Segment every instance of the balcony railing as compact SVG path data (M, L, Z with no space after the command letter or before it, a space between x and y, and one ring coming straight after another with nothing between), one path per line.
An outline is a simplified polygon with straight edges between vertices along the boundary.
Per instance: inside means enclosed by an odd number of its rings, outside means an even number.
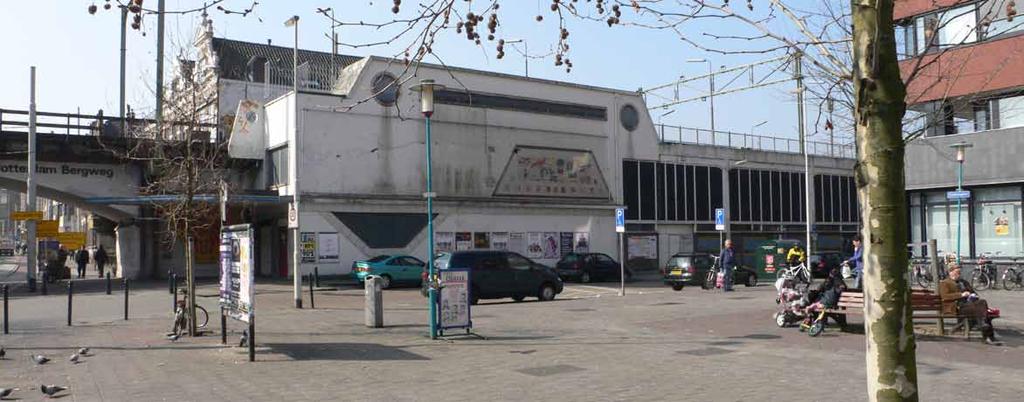
M660 124L656 124L656 128L660 142L665 143L676 143L718 146L733 148L785 153L800 153L800 141L795 139L764 136L733 132L701 129ZM852 159L856 159L856 148L850 144L838 144L823 142L809 141L806 143L808 152L812 155Z
M36 125L37 133L84 136L123 137L151 137L156 126L156 121L151 119L133 118L122 119L116 116L94 115L86 115L70 113L59 113L36 111ZM0 133L27 133L29 125L29 112L25 110L0 109ZM198 124L193 131L204 137L208 135L211 141L220 140L218 127L214 124ZM173 127L188 125L180 122L164 121Z

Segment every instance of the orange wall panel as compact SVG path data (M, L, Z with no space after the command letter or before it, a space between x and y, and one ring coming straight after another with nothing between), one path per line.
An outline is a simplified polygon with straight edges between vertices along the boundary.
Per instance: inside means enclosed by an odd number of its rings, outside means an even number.
M907 104L916 104L941 99L1013 88L1024 86L1024 35L956 48L899 62L904 80L910 79L907 88ZM918 70L914 77L909 77L914 70Z
M895 0L894 5L894 20L899 20L907 17L921 14L928 11L951 6L961 3L965 3L973 0Z

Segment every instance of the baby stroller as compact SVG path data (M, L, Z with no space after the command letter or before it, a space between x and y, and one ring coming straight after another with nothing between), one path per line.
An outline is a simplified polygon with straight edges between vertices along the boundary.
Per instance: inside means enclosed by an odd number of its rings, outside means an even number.
M802 320L805 318L805 308L809 302L806 294L798 290L796 283L793 279L785 278L779 278L775 284L778 295L776 301L778 305L777 311L774 317L776 324L780 327L786 327Z

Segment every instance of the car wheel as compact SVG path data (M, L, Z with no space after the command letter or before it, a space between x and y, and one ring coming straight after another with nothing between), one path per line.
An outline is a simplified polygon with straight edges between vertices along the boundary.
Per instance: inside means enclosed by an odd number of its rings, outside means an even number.
M750 287L756 287L758 283L758 278L756 274L750 273L749 273L746 281L745 286Z
M553 285L549 284L545 284L541 286L539 291L538 298L541 301L550 301L554 299L556 294L555 290Z
M515 302L522 302L525 298L525 296L519 295L513 295L512 298Z
M580 278L580 282L583 283L590 283L592 279L590 273L586 271L585 271L581 273Z
M390 288L392 283L392 279L387 275L383 275L381 276L380 277L380 281L381 289L388 289Z
M684 286L681 284L674 284L673 283L672 288L674 291L682 291Z

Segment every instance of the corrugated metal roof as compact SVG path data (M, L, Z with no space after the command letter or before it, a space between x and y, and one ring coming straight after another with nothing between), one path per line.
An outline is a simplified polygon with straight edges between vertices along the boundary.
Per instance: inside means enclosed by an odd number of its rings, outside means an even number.
M293 48L234 40L222 38L213 38L212 46L219 59L218 66L220 78L239 80L247 80L247 65L255 57L260 56L266 58L274 75L288 77L290 82L293 58ZM332 53L298 49L298 61L300 65L308 62L312 71L325 73L330 71L332 62ZM339 54L335 57L334 62L339 71L346 66L360 60L360 57Z

